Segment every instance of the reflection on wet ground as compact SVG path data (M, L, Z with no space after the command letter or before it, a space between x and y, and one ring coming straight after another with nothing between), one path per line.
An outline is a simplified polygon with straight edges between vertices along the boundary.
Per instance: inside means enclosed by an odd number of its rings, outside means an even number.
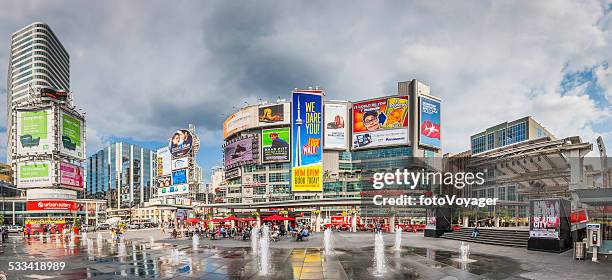
M226 248L201 246L196 248L187 245L179 246L161 242L153 243L143 240L127 240L123 246L111 241L93 239L87 242L77 239L73 247L69 247L69 242L55 237L46 237L42 241L38 238L26 241L20 238L11 239L11 243L5 243L4 254L0 255L0 269L6 271L10 279L43 279L47 277L62 279L115 279L120 277L135 278L159 278L242 279L440 279L450 276L460 279L506 279L521 274L520 265L511 259L496 256L472 254L470 258L474 262L464 263L457 261L457 252L408 247L404 247L399 251L394 251L390 246L385 249L386 271L382 276L375 277L373 271L374 246L350 249L337 249L333 255L323 255L323 248L270 248L271 255L269 275L262 275L259 271L259 258L252 254L250 247L238 248ZM8 271L8 262L61 261L66 262L66 268L61 271Z

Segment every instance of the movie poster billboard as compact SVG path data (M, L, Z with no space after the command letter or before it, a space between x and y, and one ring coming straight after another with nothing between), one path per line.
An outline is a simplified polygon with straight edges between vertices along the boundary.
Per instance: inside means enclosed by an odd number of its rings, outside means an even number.
M289 103L279 103L281 104L267 105L260 106L258 110L258 114L259 126L267 126L276 125L289 124L290 116L290 112Z
M84 159L84 147L83 143L84 137L84 131L83 122L82 118L69 114L63 111L60 114L60 133L61 137L60 152L80 159Z
M262 162L266 163L273 162L288 162L290 159L290 131L288 126L283 128L265 129L262 130L261 142L262 152Z
M164 147L158 150L157 151L157 176L159 177L164 176L168 176L170 175L172 170L171 171L172 156L170 152L170 148L168 147Z
M189 164L189 157L183 157L181 158L173 159L172 162L172 170L176 170L181 169L188 168Z
M237 141L232 142L224 146L224 162L226 167L238 165L242 164L248 161L253 161L253 144L252 146L253 138L245 138Z
M421 96L419 106L419 125L420 129L419 140L420 145L431 147L439 149L441 146L441 112L440 114L441 105L440 101L434 99L429 97Z
M322 123L322 102L323 92L319 90L293 91L292 114L292 139L291 143L292 147L292 191L296 192L303 191L322 191Z
M181 169L172 172L172 185L176 185L189 183L188 182L188 170L186 169Z
M16 124L17 132L17 154L21 155L26 154L40 154L51 153L54 145L53 128L54 117L50 108L45 110L29 111L18 111Z
M258 124L258 106L251 106L249 107L243 108L237 112L231 115L225 120L224 125L224 138L246 129L256 127Z
M560 221L560 200L534 200L530 202L531 213L530 222L530 238L540 238L559 239Z
M84 186L83 173L83 169L82 167L65 162L60 162L60 185L64 186L82 189Z
M352 148L357 149L410 144L408 138L409 101L407 96L399 96L395 97L382 98L355 103L352 108L353 116L353 125Z
M53 182L53 164L49 161L35 161L31 162L24 162L18 163L17 168L17 181L16 183L17 187L47 187L52 186Z
M175 158L186 156L191 152L193 144L193 137L190 131L183 129L176 131L172 136L170 140L169 147L170 153L174 159Z
M348 127L346 123L347 119L347 104L340 104L328 103L324 105L324 149L337 149L346 150L347 144Z

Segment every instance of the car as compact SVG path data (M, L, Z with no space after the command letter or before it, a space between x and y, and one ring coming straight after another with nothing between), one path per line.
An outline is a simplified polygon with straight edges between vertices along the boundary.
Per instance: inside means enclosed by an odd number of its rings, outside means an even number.
M99 229L97 230L108 230L110 227L110 225L106 223L100 223L102 224L98 224L97 228Z
M130 229L139 229L141 228L140 224L131 224L127 227Z
M11 233L19 233L23 232L23 227L19 225L13 225L8 227L8 232Z

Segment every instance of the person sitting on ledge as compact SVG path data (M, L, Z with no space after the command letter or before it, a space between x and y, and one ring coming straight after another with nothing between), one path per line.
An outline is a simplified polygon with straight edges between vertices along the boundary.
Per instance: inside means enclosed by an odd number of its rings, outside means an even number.
M477 238L480 233L477 226L475 226L472 232L471 237L473 238Z

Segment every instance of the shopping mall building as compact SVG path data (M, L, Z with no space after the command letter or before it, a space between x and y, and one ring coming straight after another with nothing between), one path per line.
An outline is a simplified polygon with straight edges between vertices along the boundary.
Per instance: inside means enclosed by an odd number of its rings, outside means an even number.
M376 195L420 195L426 193L439 193L440 189L433 186L418 185L414 188L404 185L387 185L382 189L373 189L373 175L378 172L393 172L397 169L430 169L439 170L442 166L434 158L441 158L440 123L440 99L430 94L430 87L416 80L399 82L397 93L361 101L327 100L322 92L319 101L315 98L312 104L321 104L319 109L314 109L294 94L291 102L283 100L244 107L230 115L224 123L224 181L218 186L214 185L214 203L200 206L205 211L213 211L215 216L234 214L241 216L261 215L261 217L285 210L299 222L312 225L331 224L351 224L353 220L360 224L372 224L377 221L387 224L424 221L425 209L418 207L405 207L391 208L373 205L372 198ZM322 182L321 186L299 186L296 180L292 182L292 170L316 154L320 153L314 164L320 164ZM298 133L309 133L308 129L300 131L300 125L307 128L309 119L314 119L314 125L322 125L322 145ZM307 112L319 110L320 114L314 113L311 118ZM306 95L300 95L302 99L311 98ZM308 143L295 143L302 140ZM314 148L308 146L314 142Z

